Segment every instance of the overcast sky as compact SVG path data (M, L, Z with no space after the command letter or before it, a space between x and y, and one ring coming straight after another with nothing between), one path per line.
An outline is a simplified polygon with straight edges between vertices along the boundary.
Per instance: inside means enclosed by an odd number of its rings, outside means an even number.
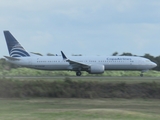
M143 55L146 53L156 56L160 56L160 0L0 0L0 57L3 57L3 55L8 55L8 49L7 49L3 33L4 30L9 30L27 51L32 52L38 52L44 54L45 56L47 53L60 54L61 49L66 55L76 54L89 55L112 55L112 53L117 52L121 54L124 52L129 52L136 55Z

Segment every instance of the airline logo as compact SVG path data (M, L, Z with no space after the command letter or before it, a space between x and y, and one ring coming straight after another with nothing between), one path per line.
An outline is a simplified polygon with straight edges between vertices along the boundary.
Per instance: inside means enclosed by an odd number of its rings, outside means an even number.
M26 50L25 52L25 50L13 36L9 31L4 31L4 33L6 41L8 48L9 53L11 57L25 57L30 56L27 52Z
M25 57L30 56L25 50L18 42L16 45L14 45L10 51L10 56L13 57Z

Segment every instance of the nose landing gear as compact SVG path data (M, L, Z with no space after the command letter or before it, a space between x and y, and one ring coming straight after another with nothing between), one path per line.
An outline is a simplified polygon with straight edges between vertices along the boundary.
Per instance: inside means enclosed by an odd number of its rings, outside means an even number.
M144 76L143 73L149 71L147 70L142 70L140 76L143 77Z

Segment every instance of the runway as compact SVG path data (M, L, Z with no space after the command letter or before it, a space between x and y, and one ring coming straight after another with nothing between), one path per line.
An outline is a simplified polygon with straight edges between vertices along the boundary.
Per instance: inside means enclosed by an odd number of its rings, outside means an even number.
M48 76L50 77L44 76L4 76L4 78L17 78L22 79L20 78L27 79L37 79L42 78L46 79L59 78L64 78L69 77L67 78L81 79L99 79L97 78L104 79L120 79L118 78L126 79L130 78L131 79L160 79L160 77L115 77L101 76ZM1 77L2 79L2 76Z

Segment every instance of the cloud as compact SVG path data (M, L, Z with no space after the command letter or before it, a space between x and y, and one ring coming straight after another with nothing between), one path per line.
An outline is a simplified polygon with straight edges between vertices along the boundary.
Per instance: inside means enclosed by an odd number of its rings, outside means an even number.
M149 1L129 0L131 1L125 0L98 0L100 1L95 0L89 1L91 0L80 0L82 1L76 0L45 0L47 1L39 0L15 0L14 2L10 0L4 1L6 0L1 0L0 8L2 9L0 12L1 13L5 16L9 16L7 15L8 13L10 17L15 17L13 18L8 18L11 20L16 20L21 18L21 19L30 21L35 18L38 22L38 18L43 20L46 18L50 19L54 17L58 17L58 18L62 17L70 20L74 20L82 22L101 22L105 23L106 22L113 23L122 22L120 23L131 22L145 22L150 20L143 21L145 20L142 18L150 18L154 16L154 17L159 18L159 17L155 15L159 15L158 11L160 6L160 2L156 0L155 2ZM151 20L154 21L158 21L156 20ZM150 8L152 9L147 9Z
M158 0L151 1L127 0L71 0L18 0L14 0L14 2L10 0L1 0L0 9L0 31L7 29L11 31L15 36L29 51L45 53L52 52L58 52L63 49L69 54L80 53L85 54L89 53L96 54L111 54L116 51L125 52L129 51L138 54L142 54L146 51L156 55L159 53L156 51L152 51L152 47L158 46L160 35L159 36L160 26L160 1ZM0 39L2 40L0 46L2 49L1 54L5 53L6 48L3 35L1 33Z

